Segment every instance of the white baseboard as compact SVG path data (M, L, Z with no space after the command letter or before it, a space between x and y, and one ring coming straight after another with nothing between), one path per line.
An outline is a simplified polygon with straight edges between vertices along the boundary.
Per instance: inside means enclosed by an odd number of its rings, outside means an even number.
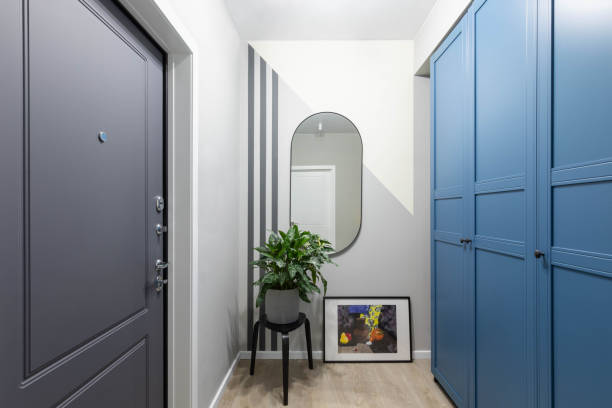
M430 359L431 357L431 351L429 350L414 350L413 353L413 359L417 360L424 359Z
M256 354L256 359L282 359L282 351L260 351L258 350ZM413 359L431 359L431 354L430 350L413 350ZM307 351L289 351L289 359L307 359ZM313 353L313 359L321 360L323 357L323 352L320 350L314 350ZM251 351L241 351L239 354L241 359L251 359Z
M209 408L216 408L220 401L224 391L230 379L237 364L241 357L242 352L238 352L236 356L221 383L217 391L210 404Z

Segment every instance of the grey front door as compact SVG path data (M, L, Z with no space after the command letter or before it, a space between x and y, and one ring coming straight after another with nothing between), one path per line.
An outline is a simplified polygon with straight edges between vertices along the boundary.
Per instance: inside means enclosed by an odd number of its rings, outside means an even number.
M164 291L156 292L156 259L163 259L163 234L157 235L155 226L163 223L164 213L156 208L156 196L163 196L164 55L111 0L3 0L0 15L0 270L0 407L13 408L64 407L113 408L164 407Z

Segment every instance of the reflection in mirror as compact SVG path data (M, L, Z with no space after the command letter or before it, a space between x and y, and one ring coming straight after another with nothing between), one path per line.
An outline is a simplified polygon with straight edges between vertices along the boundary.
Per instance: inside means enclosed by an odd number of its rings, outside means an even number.
M317 234L331 242L337 253L347 248L357 237L361 224L362 196L362 143L360 134L354 124L345 117L336 113L324 112L315 114L305 119L298 127L293 136L291 151L291 198L290 211L291 223L299 225L301 229L307 230Z

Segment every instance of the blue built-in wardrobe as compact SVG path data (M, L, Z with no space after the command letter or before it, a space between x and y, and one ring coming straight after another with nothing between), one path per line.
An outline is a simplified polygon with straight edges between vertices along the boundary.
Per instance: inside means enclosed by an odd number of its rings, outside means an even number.
M432 370L435 378L459 407L499 408L504 407L612 407L612 0L475 0L464 16L431 57L432 128Z

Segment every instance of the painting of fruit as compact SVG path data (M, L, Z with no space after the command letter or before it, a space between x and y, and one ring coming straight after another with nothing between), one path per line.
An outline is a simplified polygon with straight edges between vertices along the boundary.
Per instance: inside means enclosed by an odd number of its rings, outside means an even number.
M397 353L397 342L396 309L396 305L338 305L338 353Z
M369 341L371 342L378 341L382 340L384 337L384 333L380 328L376 328L372 330Z

